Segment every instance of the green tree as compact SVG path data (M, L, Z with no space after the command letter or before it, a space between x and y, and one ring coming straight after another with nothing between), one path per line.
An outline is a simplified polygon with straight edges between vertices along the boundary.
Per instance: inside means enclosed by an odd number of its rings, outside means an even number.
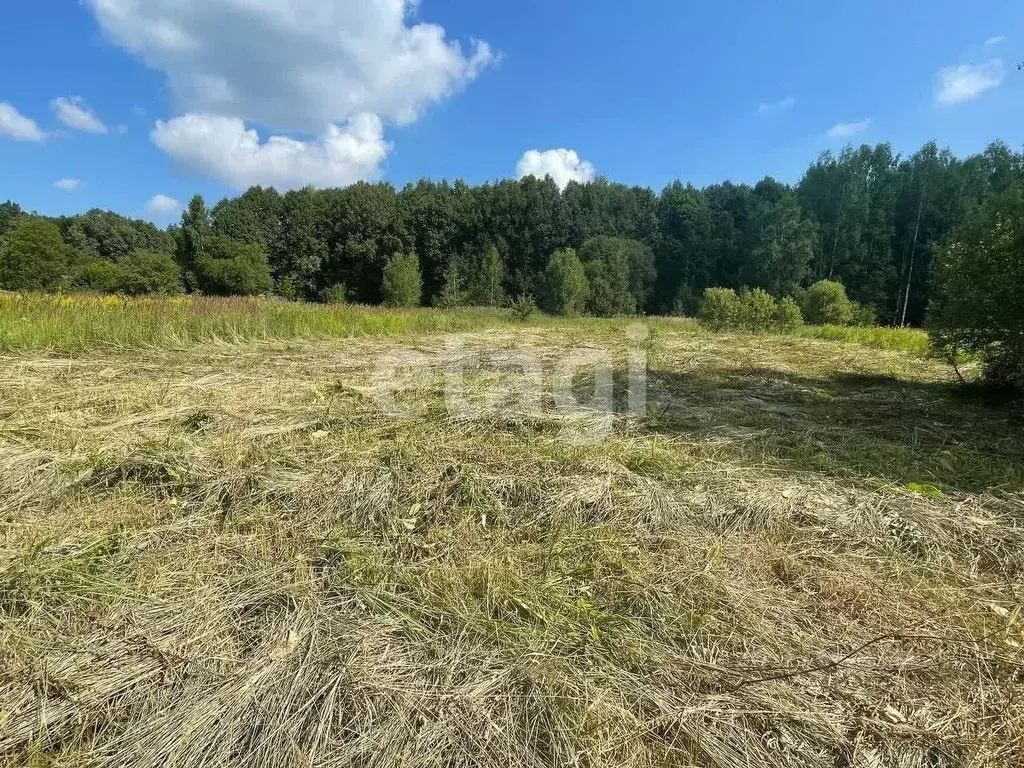
M50 290L60 287L68 276L73 253L63 240L59 227L50 221L34 217L25 217L17 220L0 248L0 287L11 290Z
M932 344L937 349L952 356L960 349L981 355L986 378L995 384L1008 385L1024 392L1024 272L1024 187L1016 187L994 198L968 215L948 243L938 250L935 262L935 296L929 308L928 321Z
M18 219L23 216L22 210L18 204L10 200L0 204L0 239L4 238L11 230Z
M384 304L391 307L416 307L420 305L422 293L422 279L420 271L419 260L415 253L399 253L390 259L384 268L382 293Z
M504 275L504 269L500 252L493 244L485 250L481 259L478 270L471 277L469 287L469 299L472 304L479 306L501 306L504 302L505 296L502 286Z
M212 236L205 242L204 251L194 266L196 283L205 293L222 296L235 295L256 295L270 292L274 285L265 253L260 245L238 241L222 236Z
M751 220L754 232L751 250L746 264L744 282L766 289L769 293L778 294L793 286L802 284L810 273L817 236L816 225L806 217L795 196L788 188L767 178L755 187L754 193L758 200Z
M207 245L212 236L211 220L202 195L195 195L182 215L181 224L178 234L175 258L182 271L186 283L190 288L195 286L197 281L196 274L200 260L204 257Z
M183 291L180 267L169 254L158 252L136 251L129 254L115 265L114 277L112 291L129 295L151 294L174 295Z
M550 313L571 317L583 313L590 291L584 267L574 249L558 249L552 255L544 272L544 309Z
M630 314L645 309L651 301L656 274L654 253L644 243L630 239L602 235L588 239L577 252L586 269L592 291L591 302L604 308L599 314ZM608 291L613 291L619 295L609 296ZM595 282L602 282L602 286L598 287Z
M130 219L113 212L93 209L84 214L60 219L64 240L78 251L93 259L102 259L115 262L122 260L130 253L137 250L155 252L174 253L175 240L168 232L159 229L149 222Z

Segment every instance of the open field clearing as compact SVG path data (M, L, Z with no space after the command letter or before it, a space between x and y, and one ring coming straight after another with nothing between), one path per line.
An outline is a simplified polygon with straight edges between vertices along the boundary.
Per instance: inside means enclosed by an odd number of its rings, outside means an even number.
M1018 413L957 391L947 367L904 350L821 339L702 333L685 321L655 320L646 341L630 342L627 321L548 321L516 326L494 313L488 327L472 314L408 313L408 326L358 319L362 310L338 308L360 332L275 332L221 333L104 338L84 315L43 333L4 304L0 406L0 763L13 766L235 767L366 766L854 766L858 768L1021 765L1024 761L1024 425ZM472 349L500 361L526 351L543 361L546 378L573 346L614 352L617 411L611 435L590 445L563 438L569 420L548 396L475 418L451 418L439 369L398 400L420 411L414 418L390 419L373 398L374 365L381 352L405 346L440 363L465 355L467 399L478 403L510 381L499 365L475 362ZM626 413L627 352L647 353L647 409L643 416Z

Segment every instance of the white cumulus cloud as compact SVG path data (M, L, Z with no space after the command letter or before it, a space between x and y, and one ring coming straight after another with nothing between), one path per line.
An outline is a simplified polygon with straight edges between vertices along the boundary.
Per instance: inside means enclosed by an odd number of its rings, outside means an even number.
M34 120L23 115L13 106L6 102L0 102L0 136L6 136L16 140L41 142L46 138L46 134L40 129Z
M984 43L986 47L997 45L1001 43L1006 39L1003 35L989 37Z
M871 123L871 118L866 118L862 120L854 122L840 122L831 127L827 133L828 137L834 139L848 139L860 134L867 130Z
M974 65L970 64L946 67L939 71L936 80L935 98L938 104L946 106L968 101L976 98L986 91L1000 85L1005 78L1005 69L1002 59L993 59L988 62Z
M774 101L760 103L758 110L761 113L787 110L795 106L796 100L794 96L788 96L781 99Z
M527 151L518 162L516 168L516 177L520 179L531 175L543 180L544 176L550 176L562 190L570 181L585 182L592 180L595 175L595 167L589 162L582 160L574 150L566 149L553 149L544 151L532 150Z
M185 169L211 176L230 186L241 189L257 184L273 186L281 190L301 188L310 185L317 187L345 186L377 175L391 147L383 138L381 119L372 114L357 115L343 125L331 125L316 140L300 141L284 136L272 136L262 143L256 130L247 129L242 119L200 114L190 114L167 121L158 121L152 133L153 142Z
M161 194L156 194L148 203L146 207L146 212L153 217L162 218L166 218L178 214L183 208L182 204L177 200L171 197Z
M91 111L82 98L77 97L57 97L50 103L58 120L68 128L75 130L98 134L106 134L108 130L107 126Z
M148 0L86 0L107 37L165 75L178 112L234 116L278 130L318 133L328 124L341 123L362 113L372 113L400 123L413 122L429 104L445 99L478 76L497 57L486 42L472 41L465 51L458 41L449 41L442 26L412 21L420 0L290 0Z
M74 191L81 185L81 181L77 179L67 178L62 178L54 183L54 187L63 191Z

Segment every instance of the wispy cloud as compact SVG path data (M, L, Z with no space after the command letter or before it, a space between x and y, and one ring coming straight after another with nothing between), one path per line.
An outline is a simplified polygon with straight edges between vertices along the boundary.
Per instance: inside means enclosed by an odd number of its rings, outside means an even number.
M796 102L795 96L788 96L776 101L763 102L759 103L758 112L761 113L788 110L794 106Z
M866 118L862 120L854 122L840 122L831 127L827 133L828 137L834 139L849 139L866 131L871 124L871 118Z
M62 178L54 183L54 187L63 191L74 191L81 185L81 181L77 179L67 178Z
M81 97L59 97L50 102L58 120L67 127L75 130L98 134L104 134L108 132L108 128L88 107Z
M995 46L1001 43L1007 39L1002 35L994 36L987 39L984 44L987 47Z
M40 129L35 121L22 114L12 105L6 102L0 102L0 136L6 136L21 141L27 141L40 142L45 140L46 134Z
M1002 59L994 59L982 64L969 64L946 67L939 71L936 78L935 99L939 105L947 106L975 99L985 92L1000 85L1005 77L1005 68Z

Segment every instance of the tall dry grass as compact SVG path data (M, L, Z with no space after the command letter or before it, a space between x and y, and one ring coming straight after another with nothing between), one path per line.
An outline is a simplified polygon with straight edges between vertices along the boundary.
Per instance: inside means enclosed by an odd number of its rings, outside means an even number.
M387 335L466 330L508 322L500 312L480 309L437 312L426 310L399 310L353 305L325 305L287 302L261 298L161 297L128 298L119 296L0 293L0 350L44 349L74 352L96 347L180 346L202 342Z

